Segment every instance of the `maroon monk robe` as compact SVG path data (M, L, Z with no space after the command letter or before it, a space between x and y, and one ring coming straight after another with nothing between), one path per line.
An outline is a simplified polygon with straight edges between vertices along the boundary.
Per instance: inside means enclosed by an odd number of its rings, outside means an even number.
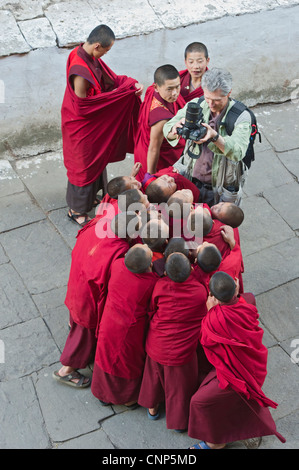
M151 126L161 120L168 120L174 117L179 109L183 108L185 103L181 95L175 103L169 103L162 99L159 93L155 92L154 86L152 85L147 88L144 99L141 106L138 119L138 129L136 134L134 154L134 161L142 163L142 167L135 178L142 181L147 170L147 156L150 139ZM181 139L181 140L176 147L172 147L164 137L160 150L160 154L157 166L157 171L174 164L180 157L183 151L185 145L185 141Z
M259 326L259 315L255 306L247 303L243 298L235 299L231 302L211 308L202 322L200 340L208 360L215 368L218 386L215 385L215 376L211 370L211 375L200 387L198 391L192 399L190 409L189 435L215 443L225 443L237 440L271 434L275 434L282 442L286 441L276 430L275 424L267 407L277 408L277 404L265 396L262 388L267 372L267 349L262 343L263 331ZM238 408L238 420L234 419ZM207 383L212 383L208 388Z
M231 251L230 247L227 242L223 238L221 232L221 228L224 224L217 219L213 219L213 225L212 229L209 234L207 234L202 240L216 245L220 252L223 260L229 255ZM238 278L239 278L240 292L243 292L243 284L242 273L244 272L243 257L241 260L241 269ZM234 234L236 243L240 246L240 240L238 228L234 228Z
M111 204L106 217L100 217L95 224L88 225L78 232L77 240L74 248L72 252L72 260L65 303L69 310L74 322L86 328L97 328L102 312L106 297L108 282L110 275L111 263L116 259L125 255L129 248L129 244L124 240L117 237L112 233L110 226L110 222L113 217L114 207Z
M101 70L95 70L84 55L78 56L79 46L70 53L67 64L67 83L61 111L64 163L67 170L67 176L71 184L78 186L84 186L92 183L98 179L108 163L124 160L127 152L134 153L134 136L141 99L135 95L137 81L129 77L116 75L102 60L98 59ZM74 73L78 73L78 69L84 70L84 77L90 76L89 80L92 85L92 89L96 90L94 96L89 96L85 98L79 98L72 89L71 77ZM102 89L97 80L97 72L102 74L101 84L109 84L108 91Z
M123 259L117 259L112 266L106 301L99 329L95 359L95 366L93 371L92 392L96 397L103 401L119 404L137 400L143 372L145 359L145 337L148 320L147 314L153 289L158 279L157 275L152 272L134 274L127 269ZM130 390L129 395L126 390Z
M197 88L193 90L190 89L191 78L190 74L187 69L179 72L181 81L181 92L180 92L186 103L192 100L193 99L201 97L204 93L202 87L200 86Z
M199 384L197 365L197 348L202 319L206 313L206 291L192 270L188 279L182 283L175 283L166 276L158 280L153 292L150 315L152 316L147 335L146 346L147 358L138 402L143 406L152 408L160 402L162 395L165 400L167 429L183 429L187 428L189 409L189 401ZM155 382L150 385L153 376L155 376ZM190 368L194 372L190 375Z

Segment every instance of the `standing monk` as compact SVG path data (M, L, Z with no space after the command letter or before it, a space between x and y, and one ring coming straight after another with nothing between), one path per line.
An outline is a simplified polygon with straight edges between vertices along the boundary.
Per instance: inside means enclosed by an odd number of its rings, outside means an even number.
M184 107L185 101L180 95L180 80L179 73L175 67L169 64L167 64L157 68L154 74L154 83L148 87L140 111L138 122L138 130L136 136L136 143L134 153L134 158L135 162L141 162L142 166L136 178L142 181L146 172L153 174L162 169L173 165L180 157L184 148L184 142L179 142L177 149L168 143L164 137L163 132L163 126L167 121L175 116L178 110Z
M185 60L186 69L179 72L181 80L181 94L187 103L194 98L198 98L204 94L203 90L201 86L201 80L203 75L208 69L208 64L210 60L207 48L203 43L197 42L193 42L186 47L184 56Z
M255 306L246 302L243 298L236 298L235 293L236 286L234 280L227 274L223 272L217 272L212 277L210 283L210 292L207 302L208 313L203 320L200 335L200 340L208 360L213 367L191 399L188 436L202 440L192 449L216 449L223 448L229 442L252 439L267 435L276 435L281 442L285 442L285 438L277 432L275 423L268 408L276 408L277 404L267 397L261 389L267 374L267 362L268 350L262 343L263 331L259 324L259 315Z
M64 163L67 170L68 183L66 198L69 208L68 217L81 226L85 225L89 218L87 214L99 201L96 196L99 188L106 192L107 177L106 168L108 163L124 160L127 152L133 153L135 126L141 101L140 97L143 87L135 80L126 76L116 75L100 58L109 51L115 42L115 36L112 30L106 25L99 25L90 34L86 42L78 46L70 53L67 64L67 84L61 111Z

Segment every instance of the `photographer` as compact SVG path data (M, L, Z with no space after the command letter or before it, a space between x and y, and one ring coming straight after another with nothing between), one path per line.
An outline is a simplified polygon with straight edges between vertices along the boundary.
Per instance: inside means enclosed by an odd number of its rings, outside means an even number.
M214 68L206 71L202 78L202 87L204 91L204 98L200 103L200 111L202 115L196 128L199 135L196 140L191 138L191 132L186 144L184 154L182 158L185 170L185 174L201 191L201 201L211 206L220 201L227 201L234 202L239 205L242 194L242 186L244 182L243 166L241 161L244 157L248 146L251 130L251 118L249 112L245 111L238 117L231 135L227 134L224 124L225 117L235 101L230 98L232 86L232 78L230 73L222 69ZM191 103L197 103L199 99L193 99L169 121L164 125L163 132L170 145L176 146L180 138L180 134L185 136L188 115L187 110Z

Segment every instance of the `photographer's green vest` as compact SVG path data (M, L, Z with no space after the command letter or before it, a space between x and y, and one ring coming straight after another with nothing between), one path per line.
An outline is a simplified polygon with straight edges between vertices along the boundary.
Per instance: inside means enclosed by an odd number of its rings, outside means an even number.
M225 141L225 148L223 154L213 142L208 143L208 148L213 152L212 173L211 183L214 192L215 204L221 200L233 202L239 205L242 195L242 188L244 184L248 169L251 163L254 158L253 147L255 136L258 132L254 114L243 104L232 99L229 99L228 105L225 113L219 125L219 129L216 129ZM183 155L175 165L187 178L192 179L194 165L201 153L202 146L189 141L187 141ZM164 135L168 135L173 125L185 116L188 103L172 120L167 122L164 127ZM210 109L203 97L189 102L199 102L203 113L203 122L209 123L210 115ZM235 114L228 126L228 116ZM172 145L176 145L176 141L168 141Z

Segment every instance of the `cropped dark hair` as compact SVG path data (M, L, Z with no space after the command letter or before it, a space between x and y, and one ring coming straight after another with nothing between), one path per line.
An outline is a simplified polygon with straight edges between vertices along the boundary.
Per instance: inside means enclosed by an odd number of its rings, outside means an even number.
M108 47L112 44L111 43L115 41L115 35L111 28L106 25L102 24L92 30L87 39L88 44L93 44L97 42L99 42L103 48Z
M185 59L186 59L188 54L194 52L202 52L205 56L205 57L207 60L209 56L208 54L208 50L206 46L203 43L199 42L193 42L186 47L184 55Z
M158 86L162 86L165 82L167 80L171 80L175 79L179 77L179 72L173 65L167 64L164 65L157 68L154 74L154 81Z

